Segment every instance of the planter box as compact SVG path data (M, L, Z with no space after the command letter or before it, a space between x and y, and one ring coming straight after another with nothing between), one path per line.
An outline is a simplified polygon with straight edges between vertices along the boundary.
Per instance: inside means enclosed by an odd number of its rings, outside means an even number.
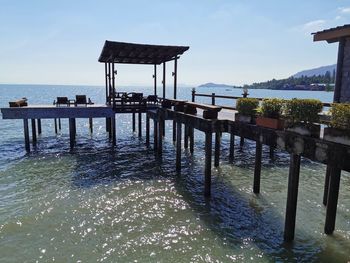
M325 140L350 146L350 131L348 131L332 128L329 127L324 129L324 133L323 138Z
M171 109L172 105L171 101L167 100L163 100L161 103L162 107L164 108Z
M316 124L307 124L307 125L303 123L296 123L298 124L293 124L293 126L286 128L286 130L292 132L297 133L304 136L309 136L315 138L319 138L320 136L320 125Z
M256 124L259 126L273 129L282 130L284 127L284 120L280 119L278 119L263 117L260 116L256 118Z
M252 118L252 116L242 115L238 113L235 113L235 121L238 122L246 123L251 124L255 124L255 118Z

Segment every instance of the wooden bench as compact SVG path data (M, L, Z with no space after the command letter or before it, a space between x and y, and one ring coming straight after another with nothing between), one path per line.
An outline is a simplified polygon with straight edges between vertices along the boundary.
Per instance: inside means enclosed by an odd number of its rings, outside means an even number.
M174 106L174 110L177 111L184 112L184 106L187 101L187 100L168 99L163 99L162 102L162 107L165 108L172 108L170 107Z
M18 100L10 102L9 103L9 107L21 107L29 105L27 103L27 99L25 98L23 98Z
M196 103L190 102L186 102L185 104L185 108L184 112L188 114L196 114L197 112L197 108L203 109L203 118L206 119L217 119L218 115L218 112L221 111L222 107L213 105Z

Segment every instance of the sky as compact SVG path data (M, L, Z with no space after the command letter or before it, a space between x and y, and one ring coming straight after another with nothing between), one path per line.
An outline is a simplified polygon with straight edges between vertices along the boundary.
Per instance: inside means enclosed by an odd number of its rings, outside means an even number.
M350 0L295 0L291 1L271 0L151 0L145 1L123 0L90 1L70 0L51 1L31 0L0 0L0 83L104 85L104 65L97 61L105 40L152 44L177 45L187 45L191 48L178 60L178 82L182 85L198 85L208 82L223 83L233 85L240 85L272 79L286 78L298 71L336 63L338 43L313 42L312 32L350 23ZM117 85L152 85L153 66L125 65L118 65ZM173 61L167 64L167 84L172 83Z

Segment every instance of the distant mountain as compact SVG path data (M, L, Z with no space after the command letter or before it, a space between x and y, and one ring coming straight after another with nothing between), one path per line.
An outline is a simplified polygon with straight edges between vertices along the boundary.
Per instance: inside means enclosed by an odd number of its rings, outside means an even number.
M336 64L332 65L324 66L312 69L306 70L301 71L291 76L297 78L298 78L302 76L308 76L308 77L321 75L325 75L328 70L332 76L334 70L336 70Z
M210 83L206 83L198 86L199 87L206 87L204 88L209 87L217 87L230 88L234 88L234 86L232 85L222 84Z

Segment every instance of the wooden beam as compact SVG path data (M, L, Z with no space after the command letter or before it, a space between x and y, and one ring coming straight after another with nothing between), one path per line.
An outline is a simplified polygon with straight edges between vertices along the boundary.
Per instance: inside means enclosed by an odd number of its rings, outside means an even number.
M335 84L334 94L333 98L333 102L337 102L338 103L340 102L341 94L343 69L344 53L345 39L343 38L341 38L339 42L338 52L337 63L336 75Z
M323 32L318 32L314 34L314 41L321 41L325 40L330 43L334 42L339 41L340 38L349 37L350 37L350 27L346 27L344 28L337 29L331 30L327 30Z
M284 234L284 240L288 242L294 239L297 204L298 191L299 183L300 163L300 159L301 159L300 155L294 154L290 154L290 165L289 169L288 188L287 201L286 210L285 223Z

